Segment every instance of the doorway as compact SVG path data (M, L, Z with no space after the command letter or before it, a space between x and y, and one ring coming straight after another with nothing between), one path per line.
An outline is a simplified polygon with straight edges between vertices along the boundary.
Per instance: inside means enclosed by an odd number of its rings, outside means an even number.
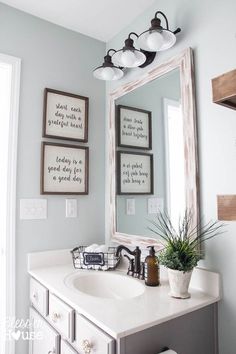
M16 182L17 150L18 120L19 102L20 80L20 59L0 53L0 202L0 283L0 321L1 325L0 336L0 354L14 354L14 340L7 337L7 325L8 321L14 319L15 315L15 222L16 217L15 213L16 205Z

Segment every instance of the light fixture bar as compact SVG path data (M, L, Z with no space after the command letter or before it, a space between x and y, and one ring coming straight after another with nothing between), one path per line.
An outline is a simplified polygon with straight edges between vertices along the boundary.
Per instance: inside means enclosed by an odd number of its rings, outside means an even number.
M161 11L157 11L154 17L151 21L151 27L139 35L134 32L130 32L127 39L124 42L123 48L119 50L111 49L108 50L102 65L96 68L93 72L95 78L108 81L113 80L117 80L123 77L124 73L123 68L134 68L138 67L143 68L151 64L155 58L157 52L166 50L172 47L176 41L176 35L182 30L178 27L175 31L170 31L168 20L165 14ZM140 49L135 48L132 36L135 36ZM162 26L160 16L164 18L165 23L165 27Z

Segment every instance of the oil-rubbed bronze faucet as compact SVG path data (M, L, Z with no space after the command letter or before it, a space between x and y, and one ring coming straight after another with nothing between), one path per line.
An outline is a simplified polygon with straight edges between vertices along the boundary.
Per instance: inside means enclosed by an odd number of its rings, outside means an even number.
M117 257L121 254L122 250L126 251L128 254L134 256L134 259L131 259L127 256L126 256L129 260L129 264L128 275L131 275L138 278L143 279L143 265L141 262L141 251L139 247L137 246L134 251L132 251L125 246L123 245L121 245L117 247L116 254Z

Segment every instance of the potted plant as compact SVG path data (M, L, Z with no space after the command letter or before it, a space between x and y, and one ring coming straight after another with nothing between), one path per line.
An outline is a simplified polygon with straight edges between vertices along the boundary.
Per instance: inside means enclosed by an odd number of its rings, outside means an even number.
M167 213L158 213L156 220L149 220L152 226L147 228L165 241L164 249L159 253L159 263L167 267L170 286L170 296L177 298L188 298L191 296L188 292L189 285L193 269L195 268L202 257L201 252L202 244L206 241L222 233L223 224L217 221L208 223L204 225L198 224L193 227L193 217L191 212L185 211L184 217L179 220L178 229L175 229Z

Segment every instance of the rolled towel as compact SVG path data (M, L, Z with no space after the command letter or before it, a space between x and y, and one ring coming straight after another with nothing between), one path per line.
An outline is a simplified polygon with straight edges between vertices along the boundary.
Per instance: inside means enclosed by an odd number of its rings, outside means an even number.
M96 252L100 253L99 252L107 253L108 251L108 246L104 245L101 245L97 247L95 251Z
M100 246L97 244L93 244L89 246L88 245L85 249L85 252L97 252L95 250Z

